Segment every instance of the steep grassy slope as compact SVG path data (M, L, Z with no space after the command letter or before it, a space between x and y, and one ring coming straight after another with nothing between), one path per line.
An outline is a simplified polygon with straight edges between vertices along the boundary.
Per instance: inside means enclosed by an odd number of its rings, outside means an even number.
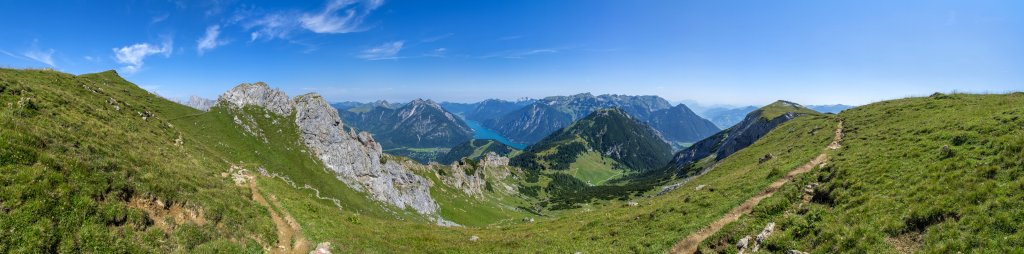
M979 251L1001 253L1019 252L1024 246L1024 233L1019 227L1024 221L1024 156L1024 92L1005 95L936 94L925 98L912 98L876 103L844 111L840 114L847 127L843 148L835 154L830 165L794 184L784 187L785 194L774 197L755 209L761 211L736 223L704 243L706 250L729 251L740 237L758 232L767 222L776 222L778 231L767 239L766 249L772 251L795 249L816 252L904 253L912 252L947 253Z
M202 155L206 151L189 140L182 140L183 133L170 119L200 113L196 110L159 98L125 81L112 72L78 76L51 71L0 69L0 215L0 252L187 252L210 248L240 251L259 251L261 247L277 241L267 210L250 199L248 189L234 186L231 179L219 176L229 170L232 161Z

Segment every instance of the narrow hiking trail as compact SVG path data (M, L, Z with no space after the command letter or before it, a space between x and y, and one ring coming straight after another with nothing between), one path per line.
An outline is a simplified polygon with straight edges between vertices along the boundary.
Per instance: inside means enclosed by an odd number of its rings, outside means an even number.
M835 131L835 135L832 142L828 145L826 150L810 161L790 171L783 177L773 182L764 190L759 194L745 201L727 213L722 217L704 228L691 234L684 239L676 243L669 253L695 253L699 244L708 237L719 231L726 225L737 220L744 214L749 214L756 205L762 200L771 196L783 185L793 179L797 175L808 172L817 166L827 162L827 150L835 150L841 147L841 143L843 136L843 124L840 120Z
M305 253L312 249L310 243L303 235L300 226L295 219L288 214L279 203L275 196L271 195L269 200L262 195L257 188L255 179L249 180L249 187L252 192L252 199L261 205L266 207L277 230L277 234L278 242L276 247L269 250L269 253L291 254L292 253ZM282 216L275 210L275 206L281 210Z

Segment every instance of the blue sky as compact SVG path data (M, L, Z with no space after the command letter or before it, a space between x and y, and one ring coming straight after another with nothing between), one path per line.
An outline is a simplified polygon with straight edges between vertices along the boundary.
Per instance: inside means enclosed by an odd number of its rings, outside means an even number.
M1024 89L1024 1L787 1L689 1L531 0L513 1L339 0L260 2L222 1L6 1L0 9L0 66L15 68L52 68L77 74L115 69L129 80L171 99L196 95L212 98L239 83L264 81L293 95L317 91L332 101L410 100L417 97L463 102L494 98L510 99L581 93L657 94L672 101L693 100L706 104L764 104L781 98L808 104L859 104L938 91L1003 92Z

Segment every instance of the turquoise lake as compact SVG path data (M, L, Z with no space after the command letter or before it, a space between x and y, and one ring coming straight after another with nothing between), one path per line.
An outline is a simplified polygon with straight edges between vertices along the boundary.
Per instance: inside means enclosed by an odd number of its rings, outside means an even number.
M474 139L492 139L517 149L521 150L525 148L528 144L516 143L511 141L499 134L494 131L487 128L483 126L478 122L471 120L466 119L462 119L474 132Z

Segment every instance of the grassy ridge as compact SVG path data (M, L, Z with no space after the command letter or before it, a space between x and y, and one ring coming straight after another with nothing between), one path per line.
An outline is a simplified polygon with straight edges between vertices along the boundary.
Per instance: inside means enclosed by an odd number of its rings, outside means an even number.
M925 98L913 98L881 102L844 111L840 115L845 121L847 130L843 148L834 155L831 165L784 189L787 194L769 199L755 210L754 216L742 220L703 244L726 252L734 241L746 234L754 234L769 221L777 222L779 231L768 239L767 250L797 249L816 252L856 252L885 253L904 252L951 253L981 250L1006 253L1021 251L1024 234L1019 227L1024 221L1024 160L1024 92L1005 95L936 94ZM819 183L811 202L804 204L801 196L804 184Z
M783 101L779 100L763 107L758 109L760 111L761 117L765 119L770 120L785 114L791 112L798 114L821 114L813 110L788 101Z
M183 134L169 119L199 112L157 97L125 81L112 72L77 76L52 71L0 69L0 141L0 229L0 252L111 252L118 250L133 252L186 252L209 248L259 251L260 244L277 240L266 210L248 198L248 191L233 185L228 178L214 177L228 170L229 163L202 155L202 149L187 143L175 143ZM143 208L131 205L133 200L156 200L170 208L178 207L199 216L183 221L172 220L157 222ZM170 224L166 229L156 226L163 222Z

